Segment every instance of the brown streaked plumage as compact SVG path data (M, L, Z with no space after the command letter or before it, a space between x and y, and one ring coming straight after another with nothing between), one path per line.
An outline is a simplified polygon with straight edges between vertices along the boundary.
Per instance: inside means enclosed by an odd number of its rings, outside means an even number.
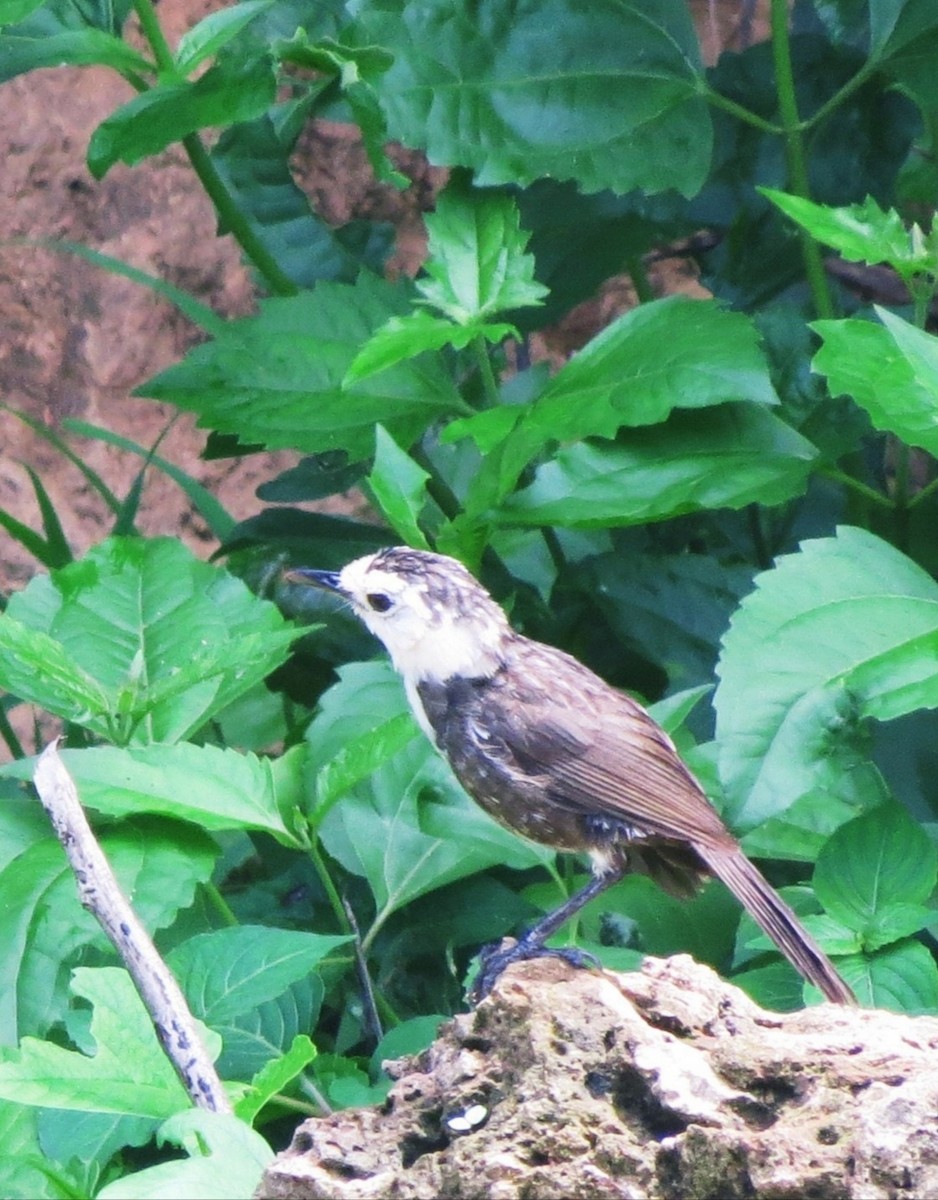
M558 910L545 918L510 949L487 952L475 993L484 996L508 961L549 953L574 958L569 952L544 950L543 942L588 901L629 871L645 872L671 893L687 897L710 873L721 879L800 973L833 1002L856 1003L853 994L791 910L744 855L666 735L641 706L606 683L571 656L513 632L499 606L456 559L394 547L352 562L338 574L301 570L290 574L340 593L389 650L419 722L449 761L465 789L493 818L529 839L561 850L586 852L593 862L594 880Z

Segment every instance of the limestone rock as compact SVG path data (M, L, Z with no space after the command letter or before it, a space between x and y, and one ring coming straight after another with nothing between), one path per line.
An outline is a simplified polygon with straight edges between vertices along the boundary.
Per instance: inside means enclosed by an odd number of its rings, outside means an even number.
M824 1005L793 1014L769 1013L685 955L666 960L647 959L642 972L622 975L573 970L555 959L519 964L508 970L491 996L473 1012L453 1018L426 1053L388 1065L396 1081L384 1106L304 1122L290 1147L273 1161L257 1193L258 1200L368 1200L374 1198L473 1200L552 1200L557 1197L635 1200L804 1200L864 1200L938 1195L938 1020Z

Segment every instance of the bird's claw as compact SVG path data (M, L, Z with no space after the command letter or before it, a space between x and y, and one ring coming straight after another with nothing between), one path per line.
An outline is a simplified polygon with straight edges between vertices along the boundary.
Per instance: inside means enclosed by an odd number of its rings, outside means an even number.
M512 964L537 958L557 958L577 968L600 968L601 964L594 954L572 947L552 948L535 941L522 939L504 948L501 942L492 943L482 948L479 955L479 971L467 995L470 1004L474 1006L489 994L503 971Z

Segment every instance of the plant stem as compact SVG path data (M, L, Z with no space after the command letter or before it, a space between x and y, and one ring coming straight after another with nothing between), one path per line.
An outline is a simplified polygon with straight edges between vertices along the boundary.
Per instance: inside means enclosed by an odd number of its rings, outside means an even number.
M486 339L480 334L474 338L471 344L482 382L485 396L485 407L490 408L497 405L499 397L499 386L488 353Z
M343 933L352 935L353 931L340 896L331 877L315 840L312 840L308 848L310 859L326 893L331 908Z
M842 485L855 492L859 495L881 507L892 509L896 506L891 499L873 488L843 471L834 467L821 468L819 473L824 477Z
M773 57L789 180L788 184L793 193L805 199L811 199L802 125L798 113L788 24L789 8L787 0L772 0L770 9ZM834 308L824 270L820 247L806 230L799 231L805 270L817 315L823 318L834 317Z
M272 292L278 295L295 295L300 290L284 272L258 236L252 225L232 196L197 134L191 133L182 138L182 143L195 173L214 206L221 226L235 238L245 255L254 265ZM152 0L134 0L134 7L143 33L151 49L160 74L179 79L173 54L160 25Z
M226 926L239 926L239 921L216 885L210 881L201 885L204 894Z
M750 125L767 134L776 135L783 133L782 127L765 119L705 84L703 91L704 98L714 107L722 109L742 122Z

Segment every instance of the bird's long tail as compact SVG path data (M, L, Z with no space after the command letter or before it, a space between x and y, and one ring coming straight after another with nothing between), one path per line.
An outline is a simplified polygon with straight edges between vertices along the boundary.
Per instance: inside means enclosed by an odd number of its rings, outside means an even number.
M796 915L739 849L721 848L696 844L695 848L711 870L732 892L743 906L802 976L820 990L829 1001L854 1006L858 1002L853 992L841 978L827 957L802 925Z

